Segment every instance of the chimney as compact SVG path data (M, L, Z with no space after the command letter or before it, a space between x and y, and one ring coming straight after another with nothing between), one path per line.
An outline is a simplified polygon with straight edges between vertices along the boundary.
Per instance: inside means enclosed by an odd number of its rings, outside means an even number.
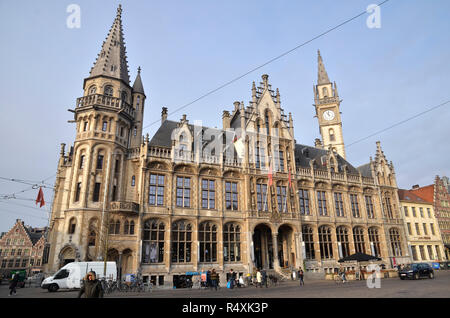
M420 188L418 184L414 185L412 187L413 190L418 189Z
M166 107L162 107L161 118L161 124L165 121L167 120L168 114L168 108Z
M228 128L230 128L230 115L229 111L225 111L227 110L223 111L223 117L222 115L223 123L223 128L224 130Z
M268 86L268 77L270 77L266 74L264 74L263 73L262 78L264 85L264 87L267 88Z

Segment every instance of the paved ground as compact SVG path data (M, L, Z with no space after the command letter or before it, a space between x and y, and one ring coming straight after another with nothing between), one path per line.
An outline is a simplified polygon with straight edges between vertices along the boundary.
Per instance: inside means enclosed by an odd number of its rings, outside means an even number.
M337 284L332 281L305 281L306 285L300 287L297 282L290 281L281 283L277 286L269 288L257 288L253 287L243 288L239 288L231 290L222 288L217 291L193 289L159 289L149 293L119 293L107 295L108 298L122 298L127 297L138 298L142 297L159 298L213 298L217 297L224 298L332 298L345 298L349 297L364 298L450 298L450 271L444 271L440 272L436 271L436 275L435 279L408 280L403 281L398 278L381 279L381 288L368 289L365 281L352 281L347 284ZM77 297L77 291L59 291L54 294L40 288L33 287L27 288L18 289L17 295L13 298L73 298ZM0 287L0 298L4 297L8 297L8 286L3 283Z

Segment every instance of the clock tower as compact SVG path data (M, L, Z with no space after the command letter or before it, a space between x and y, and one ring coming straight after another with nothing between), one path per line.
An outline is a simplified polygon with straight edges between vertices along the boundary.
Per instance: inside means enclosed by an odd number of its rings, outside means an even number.
M319 50L318 52L318 80L317 85L313 85L314 97L315 104L314 105L319 124L319 129L322 139L322 143L325 150L330 148L345 159L346 158L342 128L342 123L340 113L340 101L338 94L336 83L331 83L326 72Z

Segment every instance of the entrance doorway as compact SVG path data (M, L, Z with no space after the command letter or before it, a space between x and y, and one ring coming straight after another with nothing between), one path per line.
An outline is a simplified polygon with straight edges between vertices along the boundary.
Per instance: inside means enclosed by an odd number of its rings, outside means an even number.
M296 259L295 254L295 244L294 240L293 229L288 225L281 225L278 231L278 255L280 267L285 268L294 267L296 266L295 259Z
M254 261L256 268L273 269L273 252L272 235L271 230L268 226L264 224L259 224L261 225L256 226L253 234L254 252L255 259Z

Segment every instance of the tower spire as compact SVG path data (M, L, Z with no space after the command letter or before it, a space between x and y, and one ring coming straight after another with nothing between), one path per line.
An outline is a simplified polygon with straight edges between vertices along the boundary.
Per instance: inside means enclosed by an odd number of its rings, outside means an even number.
M324 66L322 58L320 54L320 50L318 50L318 85L330 83L327 73Z
M103 42L101 50L90 72L90 77L102 75L116 78L122 80L129 85L130 81L129 76L125 44L122 26L122 18L121 20L122 8L120 4L119 4L113 24L104 42Z
M138 69L138 73L134 82L133 87L133 92L137 93L141 93L145 95L143 86L140 74L141 73L141 69L139 65Z

